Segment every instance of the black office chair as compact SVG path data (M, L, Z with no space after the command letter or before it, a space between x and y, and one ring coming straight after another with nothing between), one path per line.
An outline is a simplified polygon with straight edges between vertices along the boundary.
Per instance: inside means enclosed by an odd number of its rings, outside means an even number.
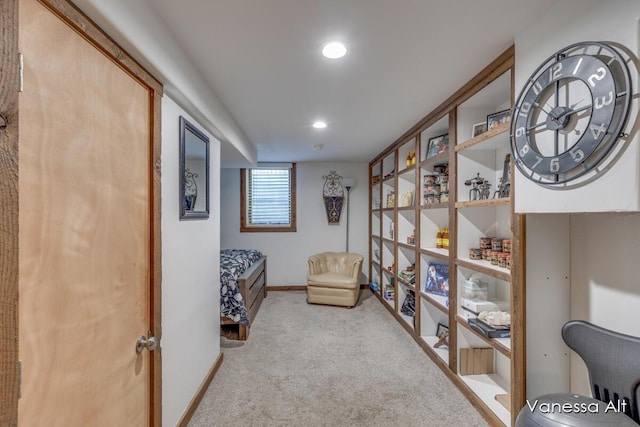
M516 420L516 427L558 427L562 426L581 427L600 427L604 426L635 427L640 423L638 400L640 392L640 338L611 331L584 321L570 321L563 326L562 335L564 342L581 357L588 368L592 394L595 398L567 393L556 393L544 395L528 403L520 412ZM557 410L567 403L569 410Z

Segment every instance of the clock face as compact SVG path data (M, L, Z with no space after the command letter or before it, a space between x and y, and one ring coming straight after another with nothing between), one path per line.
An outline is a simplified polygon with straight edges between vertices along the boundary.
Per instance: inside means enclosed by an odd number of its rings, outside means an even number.
M602 162L618 140L628 118L632 97L631 82L625 61L615 49L603 43L587 42L568 46L547 59L530 77L517 100L511 122L511 149L517 168L528 178L545 186L564 183L584 175Z

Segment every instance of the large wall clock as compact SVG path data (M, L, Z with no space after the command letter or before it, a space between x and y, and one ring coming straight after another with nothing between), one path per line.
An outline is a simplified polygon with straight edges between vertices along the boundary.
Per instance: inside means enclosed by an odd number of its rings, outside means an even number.
M584 175L602 163L620 138L629 116L632 98L631 81L628 68L623 57L615 48L601 42L583 42L571 45L557 52L541 64L527 81L516 102L511 118L511 150L516 165L524 176L542 185L562 184Z

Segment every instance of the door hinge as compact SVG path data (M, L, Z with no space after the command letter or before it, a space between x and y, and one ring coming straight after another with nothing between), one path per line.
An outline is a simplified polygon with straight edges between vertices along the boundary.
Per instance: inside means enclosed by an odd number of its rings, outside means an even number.
M24 77L23 75L24 67L23 58L23 54L19 52L19 93L23 92Z
M20 359L18 362L18 399L22 398L21 397L22 379L22 363Z

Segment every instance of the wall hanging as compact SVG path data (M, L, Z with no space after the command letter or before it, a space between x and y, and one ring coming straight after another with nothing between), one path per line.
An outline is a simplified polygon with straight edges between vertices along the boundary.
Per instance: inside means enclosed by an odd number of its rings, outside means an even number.
M330 171L329 174L322 177L325 180L323 188L323 199L329 225L339 225L344 199L344 190L340 181L342 176L337 175L336 171Z
M185 118L181 116L179 120L180 138L179 189L180 219L205 219L209 217L209 180L210 176L209 167L209 138Z

